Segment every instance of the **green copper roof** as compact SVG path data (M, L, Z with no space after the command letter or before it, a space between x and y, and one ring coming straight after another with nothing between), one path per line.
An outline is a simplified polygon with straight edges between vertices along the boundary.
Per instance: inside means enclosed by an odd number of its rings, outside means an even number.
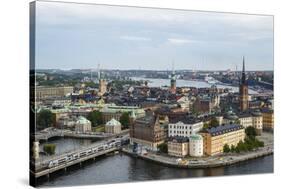
M80 116L79 117L77 121L78 124L86 124L91 122L85 118L86 117Z
M202 140L202 136L200 135L191 135L190 138L190 140Z

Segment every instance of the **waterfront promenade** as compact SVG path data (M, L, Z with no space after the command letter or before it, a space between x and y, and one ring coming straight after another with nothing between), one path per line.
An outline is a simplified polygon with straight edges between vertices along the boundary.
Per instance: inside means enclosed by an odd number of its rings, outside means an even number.
M256 150L249 152L224 154L215 156L206 156L198 158L199 157L193 157L181 158L180 162L179 159L180 158L168 156L167 154L158 154L154 152L148 152L145 154L137 154L133 153L131 148L123 148L122 151L127 154L146 160L152 161L158 163L168 166L182 168L206 168L217 167L234 164L240 162L260 157L268 155L273 154L274 150L273 145L273 134L271 133L264 132L262 135L257 137L260 140L264 142L264 147L256 149Z
M129 131L128 129L120 131L122 132L118 134L103 133L101 132L97 132L79 133L77 132L64 129L60 129L48 128L43 131L37 132L36 135L34 135L35 140L40 141L40 140L44 140L46 141L51 138L56 137L66 137L84 139L94 139L98 138L102 139L111 138L118 136L121 136L129 133Z

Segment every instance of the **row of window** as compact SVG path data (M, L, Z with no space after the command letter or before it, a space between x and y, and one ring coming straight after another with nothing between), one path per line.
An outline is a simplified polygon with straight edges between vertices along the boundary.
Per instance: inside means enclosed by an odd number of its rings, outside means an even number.
M173 130L175 131L170 130L169 133L172 134L188 134L188 132L191 136L192 132L193 131L187 132L189 131L177 131Z

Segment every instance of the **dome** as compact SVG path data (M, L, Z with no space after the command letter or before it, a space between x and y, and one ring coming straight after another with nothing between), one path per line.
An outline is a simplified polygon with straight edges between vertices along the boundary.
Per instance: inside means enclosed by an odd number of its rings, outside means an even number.
M107 125L105 126L116 126L121 125L121 123L113 118L105 124Z
M79 124L87 124L91 122L84 117L83 116L79 116L79 117L76 123Z

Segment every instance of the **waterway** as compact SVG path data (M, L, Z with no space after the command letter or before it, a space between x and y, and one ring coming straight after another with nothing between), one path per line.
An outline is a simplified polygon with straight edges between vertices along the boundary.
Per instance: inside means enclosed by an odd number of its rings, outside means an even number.
M200 88L211 87L213 84L203 81L192 80L188 80L178 79L176 82L177 86L180 87L193 87ZM170 86L170 80L168 79L164 79L146 78L137 77L133 77L130 79L137 80L148 80L148 86L153 87L159 87L166 86ZM220 83L215 85L219 88L227 88L233 91L233 92L237 92L239 91L239 87L227 85L222 83ZM249 94L257 94L257 92L253 90L249 89Z
M38 183L40 187L51 186L67 186L84 185L103 184L114 183L129 182L142 181L155 180L172 179L187 178L211 176L235 175L248 174L273 173L273 155L263 157L224 167L201 169L186 169L172 168L151 162L135 158L121 153L114 155L101 157L94 161L91 161L83 164L82 168L75 168L67 171L67 172L54 175L50 177L49 181L41 181ZM74 143L83 145L93 142L90 140L67 139L65 142L64 139L54 140L54 141L61 149Z

